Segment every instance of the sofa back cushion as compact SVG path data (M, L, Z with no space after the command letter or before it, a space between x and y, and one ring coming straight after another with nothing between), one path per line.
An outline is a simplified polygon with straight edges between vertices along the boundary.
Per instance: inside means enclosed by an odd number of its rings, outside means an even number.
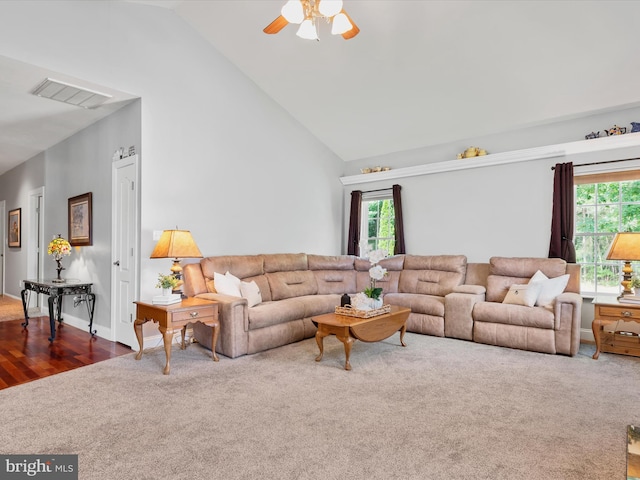
M343 270L314 270L312 272L315 277L317 285L317 293L322 295L329 294L333 294L356 293L356 272L353 270L349 271Z
M493 302L502 302L512 284L527 284L533 275L539 270L549 278L554 278L565 274L567 265L564 260L557 258L543 258L521 257L516 258L504 257L491 257L489 264L489 275L487 279L487 287L486 300Z
M264 263L264 272L268 273L288 271L307 270L308 266L307 255L303 253L299 253L297 254L267 254L261 255Z
M454 287L464 283L466 272L467 257L463 255L445 255L427 256L405 255L404 268L400 275L398 290L401 293L426 294L427 295L444 296L453 291Z
M309 270L345 270L352 271L354 270L355 256L349 255L329 256L325 255L307 255L308 267Z
M202 269L204 276L208 279L214 279L214 272L224 274L228 271L235 276L241 279L264 274L262 255L231 255L229 256L208 257L201 260Z
M377 264L387 269L387 275L381 280L376 280L376 286L383 289L383 295L386 293L397 293L399 279L404 263L404 255L396 255L382 260ZM366 288L370 286L370 281L369 270L372 266L368 259L356 258L354 264L356 271L356 292L362 292Z
M313 273L315 277L319 294L333 294L356 293L356 273L354 269L355 256L347 255L335 256L313 255L308 255L308 267Z
M246 282L256 281L261 293L262 301L271 301L271 295L268 282L264 274L264 258L260 255L230 255L228 256L208 257L202 259L200 263L207 287L207 291L212 292L216 292L214 277L214 272L224 274L228 271L235 276Z
M296 271L281 271L264 274L268 280L271 293L271 299L274 301L306 295L313 295L318 293L318 288L315 277L312 271L308 270L300 270Z

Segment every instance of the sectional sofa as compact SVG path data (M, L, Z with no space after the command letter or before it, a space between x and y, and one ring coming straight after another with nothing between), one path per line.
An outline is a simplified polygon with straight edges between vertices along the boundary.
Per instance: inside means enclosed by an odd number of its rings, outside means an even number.
M383 289L384 302L408 307L412 309L407 324L407 331L543 352L575 355L579 346L580 313L582 300L579 294L579 266L558 259L493 257L489 263L468 263L465 255L399 255L382 260L379 264L389 272L384 280L377 282ZM329 256L298 253L206 257L199 262L185 265L183 290L186 295L218 301L221 330L216 351L231 358L263 351L314 336L316 330L311 317L334 311L344 293L353 294L363 291L369 284L370 261L352 256ZM549 283L567 280L562 294L555 296L549 304L536 306L504 301L515 285L524 293L532 276L543 274ZM216 280L220 288L230 275L240 281L242 289L236 294L220 293L216 287ZM195 337L205 346L212 349L211 337L199 323L194 327Z

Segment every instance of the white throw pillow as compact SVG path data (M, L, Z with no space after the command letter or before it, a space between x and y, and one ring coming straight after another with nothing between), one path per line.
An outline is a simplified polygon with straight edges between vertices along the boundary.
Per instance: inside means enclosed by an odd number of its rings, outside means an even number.
M252 307L261 303L262 301L261 293L257 284L255 281L247 282L242 281L240 287L241 293L243 298L247 299L248 307Z
M232 275L228 271L225 275L215 272L214 273L214 282L215 290L219 293L228 295L232 296L241 297L240 286L240 280Z
M537 282L524 285L515 284L511 286L503 302L505 304L521 305L530 307L534 306L541 290L541 284Z
M538 270L531 279L529 283L540 283L542 287L536 302L536 306L547 306L552 305L556 297L564 292L570 278L569 274L562 275L554 278L549 279L544 273Z

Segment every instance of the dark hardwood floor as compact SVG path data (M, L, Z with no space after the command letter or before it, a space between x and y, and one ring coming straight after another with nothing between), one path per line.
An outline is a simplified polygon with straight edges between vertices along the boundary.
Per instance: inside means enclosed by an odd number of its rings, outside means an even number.
M23 319L0 322L0 389L6 388L109 359L132 352L129 347L97 337L91 338L88 332L63 323L57 330L53 343L49 342L50 330L48 316L29 318L29 324L26 329L21 326Z

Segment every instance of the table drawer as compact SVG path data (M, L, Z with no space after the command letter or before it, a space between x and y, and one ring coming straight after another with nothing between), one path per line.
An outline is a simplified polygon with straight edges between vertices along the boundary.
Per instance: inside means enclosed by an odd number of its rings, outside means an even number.
M137 318L142 319L152 320L159 321L167 316L167 312L150 306L138 304L137 309Z
M640 310L636 309L614 306L599 306L597 314L600 317L608 317L618 319L626 318L633 319L640 319Z
M187 321L200 321L204 322L207 321L211 321L217 317L217 309L209 307L204 308L200 307L201 308L192 308L188 310L174 313L172 319L174 322Z

